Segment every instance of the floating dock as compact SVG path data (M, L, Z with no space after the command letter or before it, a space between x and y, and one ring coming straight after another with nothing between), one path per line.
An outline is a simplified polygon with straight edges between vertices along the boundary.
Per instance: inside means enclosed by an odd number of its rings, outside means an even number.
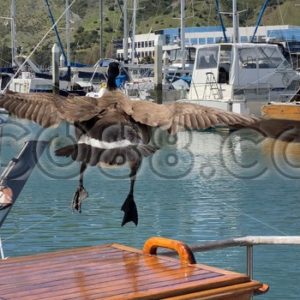
M257 281L251 280L246 275L228 271L200 264L196 264L192 253L186 245L177 241L160 238L152 238L145 242L144 251L117 244L87 247L42 254L12 258L0 261L0 299L10 300L61 299L114 299L118 300L125 299L234 299L244 300L249 299L255 293L266 292L266 286ZM156 254L158 246L178 251L180 260Z

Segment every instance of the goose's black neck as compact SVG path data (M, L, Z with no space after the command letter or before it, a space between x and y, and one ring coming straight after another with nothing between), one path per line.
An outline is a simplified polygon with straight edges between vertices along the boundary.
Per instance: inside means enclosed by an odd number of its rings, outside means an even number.
M107 72L107 89L109 90L113 90L117 89L116 80L116 78L119 74L119 64L116 62L111 62L109 65Z

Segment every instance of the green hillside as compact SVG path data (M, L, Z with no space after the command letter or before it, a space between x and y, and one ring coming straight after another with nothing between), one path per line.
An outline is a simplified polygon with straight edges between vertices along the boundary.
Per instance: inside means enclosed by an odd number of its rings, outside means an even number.
M99 15L99 0L75 0L72 6L72 34L71 38L72 60L91 64L96 62L99 57L99 32L100 28ZM19 53L27 55L45 35L51 26L44 0L16 0L17 22L17 41ZM164 0L147 1L139 0L138 5L136 33L145 33L164 28L180 26L180 1ZM123 20L120 8L123 4L123 0L115 1L104 0L104 17L103 24L104 38L103 45L106 57L111 57L113 53L113 41L122 38ZM271 0L263 18L262 25L276 25L281 24L300 25L300 6L295 6L300 0ZM215 0L206 0L196 1L186 0L186 26L206 26L219 25L219 20L216 13ZM239 0L238 5L239 10L247 10L240 15L240 26L254 26L257 16L264 1L260 0L245 1ZM10 59L10 21L0 18L0 66L6 65ZM55 40L55 36L52 30L32 57L40 64L47 66L50 62L50 50ZM56 19L58 19L65 9L65 0L48 0ZM1 8L0 16L8 17L10 13L10 0L0 0ZM65 43L65 18L63 17L58 25L61 38ZM221 0L221 11L231 11L231 0ZM128 0L128 14L131 21L132 9L132 0ZM225 26L231 26L231 16L224 16Z

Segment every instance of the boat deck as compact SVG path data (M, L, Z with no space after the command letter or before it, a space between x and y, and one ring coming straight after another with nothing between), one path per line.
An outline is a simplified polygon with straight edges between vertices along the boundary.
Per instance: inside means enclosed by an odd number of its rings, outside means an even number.
M245 275L203 265L184 263L170 257L152 255L136 249L117 244L97 246L66 250L55 252L7 259L0 262L0 299L10 300L62 299L175 299L247 299L263 285L256 281L252 281Z

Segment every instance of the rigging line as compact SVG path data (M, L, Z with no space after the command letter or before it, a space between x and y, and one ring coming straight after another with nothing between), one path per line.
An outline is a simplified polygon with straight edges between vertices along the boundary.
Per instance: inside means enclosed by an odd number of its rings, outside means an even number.
M118 6L121 12L123 18L124 18L124 14L122 6L120 2L120 0L117 0Z
M161 8L161 0L157 0L159 1L156 1L157 5L153 4L152 5L153 7L154 5L156 9L155 14L155 16L151 19L153 19L152 24L148 24L150 25L150 29L151 27L152 29L155 24L155 23L154 19L159 15L159 12ZM163 12L163 13L167 11L171 5L167 7Z
M207 20L207 26L209 26L211 17L212 5L212 1L214 0L210 0L209 3L209 14Z
M49 34L53 29L59 22L64 16L67 10L71 8L72 6L76 1L77 0L73 0L69 6L65 8L65 9L63 12L56 21L51 27L45 34L43 37L37 44L31 52L26 58L24 61L19 67L16 72L11 78L1 93L5 93L12 81L18 73L24 66L39 47L43 42Z
M9 240L21 234L26 232L31 229L37 226L38 225L42 224L47 221L52 219L52 218L56 216L61 212L64 210L59 210L59 211L55 213L50 216L49 216L38 222L36 222L25 228L3 239L1 240L4 241Z
M119 28L120 26L121 21L122 23L122 18L119 17L115 18L115 15L112 21L113 25L113 28ZM116 34L118 30L113 30L113 33L111 37L111 41L112 43L114 39L117 34ZM122 15L124 19L123 12L123 11L121 11L121 17ZM119 4L119 1L118 2Z
M195 26L195 15L194 4L194 0L191 0L191 4L192 16L192 25Z
M18 232L8 236L9 237L7 237L3 239L2 237L2 241L4 241L9 240L14 238L14 237L26 232L31 229L52 219L58 215L60 215L58 214L65 211L69 211L69 208L65 207L67 208L60 209L56 212L51 215L46 217L42 220L38 222L36 222L25 228L19 231Z
M240 213L245 216L273 230L276 232L280 233L286 236L288 235L287 233L263 221L249 214L244 212L240 209L238 209L235 207L227 203L223 202L223 205L230 208L231 209L235 210L235 211Z
M284 26L284 21L283 16L281 10L281 6L279 2L279 0L277 0L277 4L279 7L279 12L282 23ZM292 58L290 49L289 44L287 40L287 39L286 35L284 38L285 38L287 49L288 47L289 57L292 64Z
M10 64L10 62L5 60L5 59L0 58L0 62L1 61L7 64Z

